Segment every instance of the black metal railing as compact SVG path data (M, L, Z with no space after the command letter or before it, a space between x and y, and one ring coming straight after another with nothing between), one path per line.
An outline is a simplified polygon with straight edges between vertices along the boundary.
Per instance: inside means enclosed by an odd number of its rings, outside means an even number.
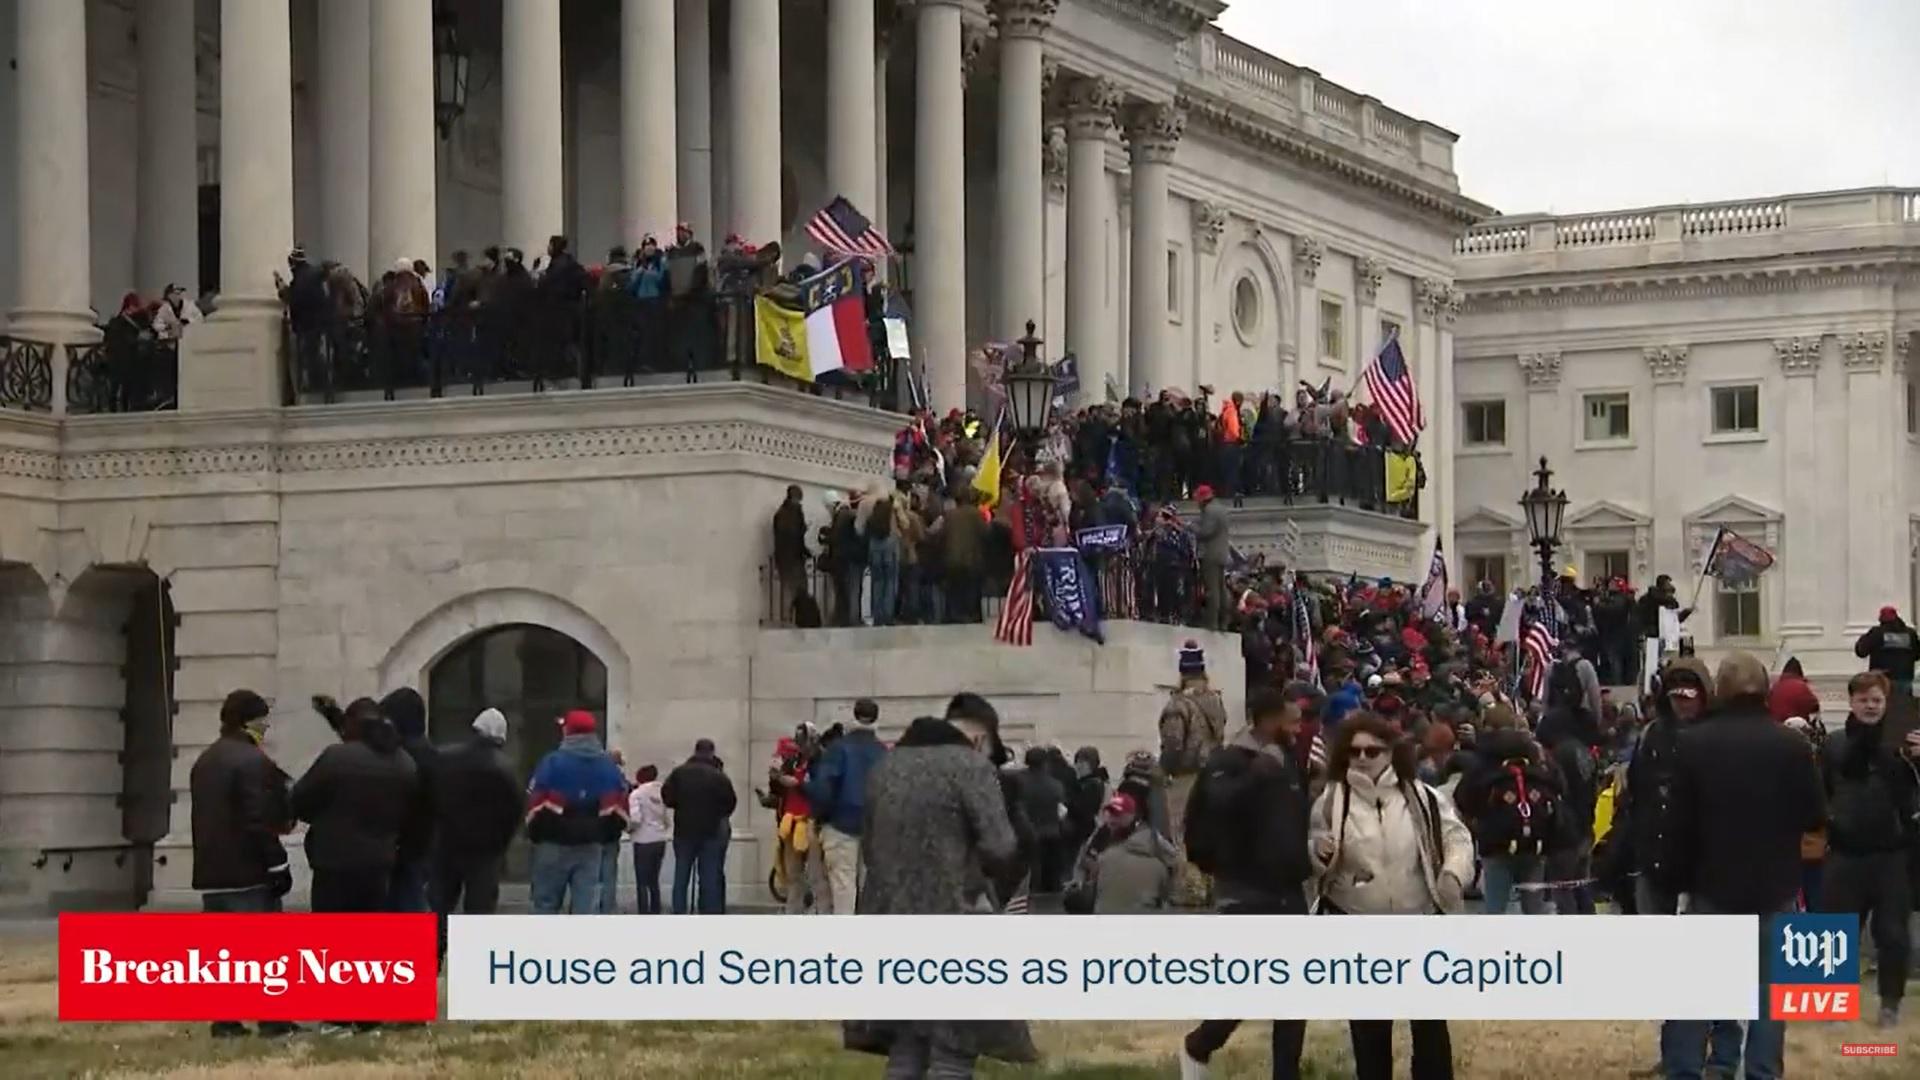
M68 365L66 380L68 413L77 415L147 412L177 408L179 361L178 342L143 339L137 342L116 342L66 346Z
M1133 619L1198 626L1201 613L1197 568L1191 561L1170 567L1153 565L1144 553L1112 552L1086 555L1102 619ZM869 566L861 566L857 604L850 580L819 557L809 556L783 576L778 561L770 559L761 567L762 627L801 627L794 603L803 590L817 608L822 628L874 625L874 578ZM923 574L918 565L901 564L886 625L958 624L997 621L1008 589L1011 566L999 566L964 582L955 582L936 572ZM1046 620L1044 597L1036 594L1036 621ZM974 619L969 593L977 591L979 619Z
M684 298L637 298L619 289L592 292L577 303L557 304L538 298L507 307L480 306L417 316L374 312L357 318L338 314L304 325L290 325L288 363L295 401L332 403L345 394L378 393L389 401L404 392L424 390L431 398L462 391L478 396L498 387L525 388L536 392L655 382L679 376L688 384L716 378L792 386L816 394L892 409L898 405L893 362L883 362L861 377L830 373L812 384L799 383L755 362L752 297L726 294Z
M53 344L0 336L0 408L39 412L50 412L53 404Z

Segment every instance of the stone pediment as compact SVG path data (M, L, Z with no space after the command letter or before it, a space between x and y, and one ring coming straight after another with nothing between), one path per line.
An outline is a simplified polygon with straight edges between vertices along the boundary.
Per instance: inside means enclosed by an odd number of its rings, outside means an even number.
M1567 517L1564 527L1570 529L1630 528L1650 526L1653 521L1649 516L1606 500L1596 500Z
M1781 538L1783 515L1780 511L1738 495L1727 495L1705 505L1686 516L1688 546L1695 552L1703 552L1719 528L1726 527L1740 533L1743 537L1777 552Z
M1522 528L1522 524L1518 518L1484 506L1478 506L1465 515L1457 517L1455 523L1455 534L1472 533L1504 533Z

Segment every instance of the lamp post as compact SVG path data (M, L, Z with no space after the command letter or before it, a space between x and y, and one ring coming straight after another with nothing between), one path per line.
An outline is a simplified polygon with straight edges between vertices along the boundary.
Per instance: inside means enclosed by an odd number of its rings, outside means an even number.
M1556 576L1553 571L1554 552L1561 544L1561 532L1567 501L1565 491L1552 489L1549 484L1553 474L1544 455L1535 473L1536 485L1521 496L1519 502L1524 511L1531 545L1537 552L1542 574L1541 587L1548 588Z
M1021 360L1006 371L1003 377L1008 409L1026 462L1026 471L1032 471L1037 443L1047 428L1052 413L1057 377L1038 355L1044 341L1037 336L1035 321L1026 322L1026 334L1017 343L1021 350Z
M449 137L452 125L464 114L467 102L470 55L458 34L458 17L450 5L443 0L436 4L433 14L433 64L436 131L443 141Z

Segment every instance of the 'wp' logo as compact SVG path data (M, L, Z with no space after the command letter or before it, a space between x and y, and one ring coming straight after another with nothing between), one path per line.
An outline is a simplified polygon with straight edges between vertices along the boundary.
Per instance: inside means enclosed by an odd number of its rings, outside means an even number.
M1859 1015L1859 967L1857 954L1858 918L1854 915L1791 914L1772 918L1768 969L1770 1017L1777 1020L1856 1020Z

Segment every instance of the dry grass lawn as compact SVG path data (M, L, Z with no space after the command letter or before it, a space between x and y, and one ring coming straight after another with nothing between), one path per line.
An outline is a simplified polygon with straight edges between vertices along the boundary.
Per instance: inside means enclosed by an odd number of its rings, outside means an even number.
M837 1026L817 1023L445 1023L384 1033L380 1037L212 1040L202 1027L177 1024L60 1025L57 1021L54 943L44 938L0 937L0 1074L10 1078L151 1076L240 1080L562 1076L782 1080L870 1080L880 1074L879 1059L840 1051ZM1461 1023L1452 1025L1458 1075L1469 1080L1621 1078L1654 1058L1656 1028L1651 1023ZM1183 1025L1172 1023L1062 1023L1036 1025L1046 1064L1040 1069L985 1068L986 1077L1042 1076L1105 1080L1143 1080L1176 1076L1174 1057ZM1912 1013L1898 1033L1880 1032L1867 1025L1805 1025L1789 1035L1790 1077L1920 1077L1920 1021ZM1309 1027L1309 1075L1327 1080L1352 1074L1343 1025L1317 1022ZM1244 1029L1216 1061L1216 1077L1258 1079L1267 1073L1264 1024ZM1903 1056L1892 1060L1842 1059L1839 1045L1848 1041L1900 1042ZM1404 1076L1407 1034L1397 1032Z

